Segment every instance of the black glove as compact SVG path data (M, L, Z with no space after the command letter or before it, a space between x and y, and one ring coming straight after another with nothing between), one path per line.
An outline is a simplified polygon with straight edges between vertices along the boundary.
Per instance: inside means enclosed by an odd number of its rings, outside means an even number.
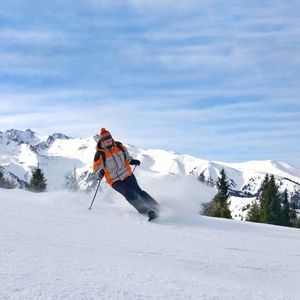
M102 169L103 170L98 170L95 172L95 176L96 180L102 181L101 180L103 179L104 175L104 170Z
M132 159L129 164L131 165L140 166L141 163L140 160L134 159Z

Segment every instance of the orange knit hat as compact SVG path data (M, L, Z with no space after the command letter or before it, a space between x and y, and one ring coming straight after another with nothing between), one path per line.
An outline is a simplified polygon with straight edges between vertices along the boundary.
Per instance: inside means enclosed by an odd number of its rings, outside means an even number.
M109 131L108 132L105 128L101 128L100 136L100 140L103 141L107 140L112 139L112 137Z

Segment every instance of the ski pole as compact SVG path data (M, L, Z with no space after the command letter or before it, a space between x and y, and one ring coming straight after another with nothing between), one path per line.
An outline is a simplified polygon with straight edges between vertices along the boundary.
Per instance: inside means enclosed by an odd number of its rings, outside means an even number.
M91 203L89 207L90 211L91 209L93 204L98 191L101 181L100 179L99 182L97 186L95 194Z
M137 166L136 164L135 166L132 173L133 174Z

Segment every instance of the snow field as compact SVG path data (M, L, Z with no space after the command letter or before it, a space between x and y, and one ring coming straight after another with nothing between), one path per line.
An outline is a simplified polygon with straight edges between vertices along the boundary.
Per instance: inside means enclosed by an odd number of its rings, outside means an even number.
M92 210L87 210L93 195L84 193L54 192L35 194L21 190L0 190L0 299L252 299L299 299L300 289L298 282L300 271L300 235L297 229L212 218L200 216L194 210L195 203L186 191L187 200L182 202L161 198L162 212L160 219L153 223L149 223L121 198L108 187L104 185L104 191L97 196ZM181 191L175 185L165 187L177 195ZM163 195L163 191L159 190L155 196Z

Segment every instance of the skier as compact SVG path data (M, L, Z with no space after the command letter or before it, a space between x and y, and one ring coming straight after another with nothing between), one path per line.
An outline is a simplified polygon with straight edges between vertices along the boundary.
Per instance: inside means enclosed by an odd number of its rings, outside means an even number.
M109 131L102 127L99 140L96 147L96 151L93 165L93 169L100 181L105 176L106 181L111 185L113 189L122 194L131 205L135 207L138 212L142 214L148 215L149 221L158 217L159 204L146 192L140 188L132 171L130 165L140 166L141 162L138 160L131 157L123 144L114 140Z

